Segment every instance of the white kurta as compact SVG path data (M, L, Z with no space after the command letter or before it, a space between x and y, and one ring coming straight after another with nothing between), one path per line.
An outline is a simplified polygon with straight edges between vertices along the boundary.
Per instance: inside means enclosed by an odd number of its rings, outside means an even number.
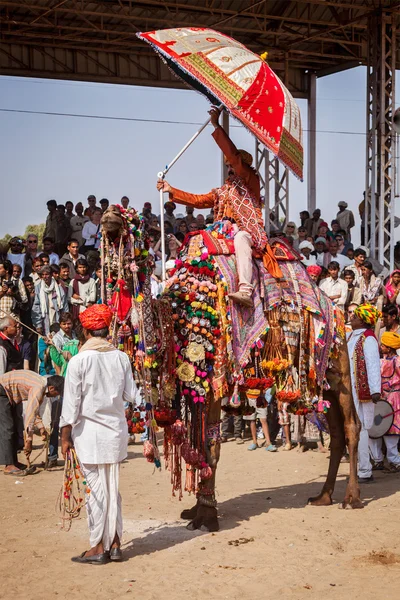
M136 386L134 381L128 356L119 350L100 352L93 350L88 350L78 354L70 360L65 382L63 405L60 426L72 425L72 437L78 457L83 464L106 464L122 462L127 456L128 433L124 407L124 400L132 402L136 394Z
M360 402L358 396L356 386L355 361L354 358L355 347L360 337L367 329L359 329L348 334L347 342L350 361L350 369L352 388L352 392L356 410L362 426L358 451L359 455L359 461L358 474L360 478L369 478L372 474L372 466L369 459L369 455L368 440L369 442L368 429L372 428L374 417L374 406L373 402ZM379 346L377 340L372 337L365 338L363 347L369 387L371 395L381 393L381 380L380 363Z
M339 278L335 280L331 277L327 277L321 281L319 286L322 291L330 298L337 296L341 296L332 302L343 310L347 299L348 287L347 283Z

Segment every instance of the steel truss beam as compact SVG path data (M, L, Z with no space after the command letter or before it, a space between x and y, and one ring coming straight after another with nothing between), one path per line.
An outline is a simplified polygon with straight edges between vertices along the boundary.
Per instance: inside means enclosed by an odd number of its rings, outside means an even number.
M256 139L255 144L255 166L260 178L261 190L261 194L264 198L265 222L265 228L268 235L272 229L282 229L287 223L289 211L289 170L282 165L275 157L270 154L263 144Z
M391 270L394 262L394 202L395 138L392 121L395 109L395 91L396 27L394 18L390 12L383 11L369 20L368 66L367 73L367 126L366 165L365 240L372 257Z

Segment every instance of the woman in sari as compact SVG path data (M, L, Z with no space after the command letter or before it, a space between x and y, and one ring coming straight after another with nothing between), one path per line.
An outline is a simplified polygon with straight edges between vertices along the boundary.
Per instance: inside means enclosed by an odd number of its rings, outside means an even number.
M400 347L400 334L393 332L386 332L382 335L381 342L381 350L383 357L381 361L382 398L390 404L394 413L394 418L393 423L383 438L386 448L386 456L388 463L387 472L396 473L400 473L400 456L398 448L398 444L400 439L400 357L396 354ZM377 439L369 439L370 452L374 463L373 470L384 470L384 456L382 450L382 437Z
M362 276L360 282L360 289L362 297L362 303L366 303L375 306L381 311L386 297L386 291L380 278L375 276L372 265L370 261L365 261L361 268Z
M385 287L388 301L391 304L400 304L400 299L398 303L398 296L400 292L400 270L395 269L391 274L388 282Z

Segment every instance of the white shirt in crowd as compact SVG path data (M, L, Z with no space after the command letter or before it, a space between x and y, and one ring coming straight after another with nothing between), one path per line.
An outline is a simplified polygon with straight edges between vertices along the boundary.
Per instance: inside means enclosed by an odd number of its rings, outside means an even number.
M60 261L59 255L53 252L49 254L49 264L51 265L55 264L58 265Z
M91 235L98 234L100 230L100 225L95 224L90 221L87 221L84 226L82 232L83 241L86 246L92 246L96 249L98 249L100 245L100 239L91 238Z
M348 288L347 283L343 280L338 277L335 281L331 276L322 280L319 286L322 291L330 298L337 296L341 296L332 302L344 311L344 306L347 298Z
M14 254L10 252L7 255L7 259L13 264L11 265L17 264L21 266L22 271L21 275L21 279L24 277L25 273L25 261L26 255L24 254Z
M82 463L92 465L101 465L120 462L127 457L128 433L124 407L124 401L133 402L137 389L133 378L130 361L126 354L118 350L103 352L88 350L80 353L70 360L65 381L63 404L60 426L72 425L72 438L79 458Z

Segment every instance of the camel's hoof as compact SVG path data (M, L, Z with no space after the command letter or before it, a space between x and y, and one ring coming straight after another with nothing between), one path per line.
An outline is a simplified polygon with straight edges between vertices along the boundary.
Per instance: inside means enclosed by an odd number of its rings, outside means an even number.
M342 508L345 509L349 506L353 509L361 509L365 508L360 498L354 498L350 497L352 498L345 498L342 504Z
M219 531L219 525L217 515L217 509L213 507L209 507L198 505L196 517L188 524L186 528L191 531L200 529L202 531L210 532L214 532Z
M317 506L328 506L332 505L332 499L330 495L326 493L322 494L318 495L320 496L309 498L307 503L308 505Z
M198 508L198 504L197 504L192 507L193 508L183 510L180 515L180 518L184 520L188 520L190 521L196 518Z

